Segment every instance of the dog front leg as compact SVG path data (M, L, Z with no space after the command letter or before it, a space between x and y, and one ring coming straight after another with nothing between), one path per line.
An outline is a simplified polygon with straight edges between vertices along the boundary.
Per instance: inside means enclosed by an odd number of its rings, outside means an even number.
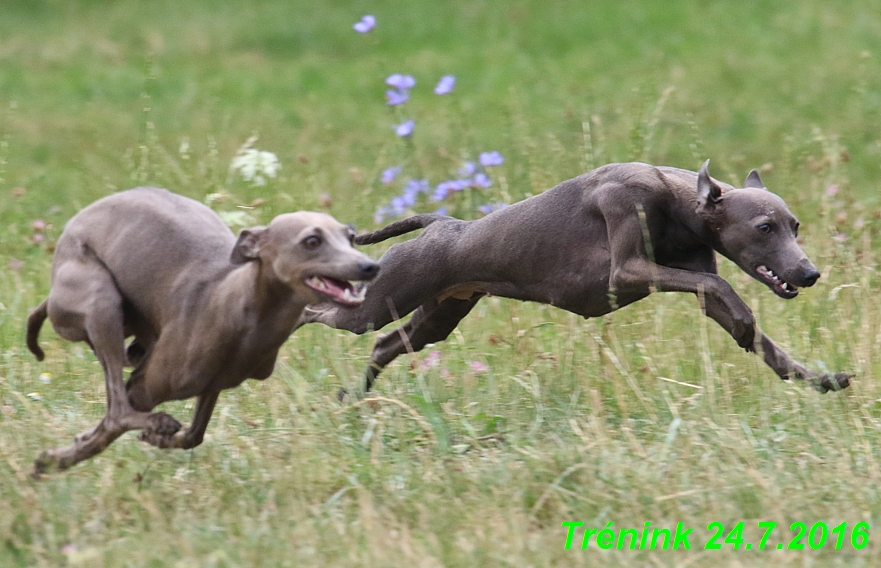
M690 292L704 297L708 315L720 324L737 342L741 347L748 349L752 347L756 337L755 320L751 310L736 293L727 281L716 274L668 267L651 262L644 259L634 258L612 273L612 293L633 292L638 293L661 292Z
M787 353L769 337L758 330L752 344L744 348L762 356L765 363L783 380L808 380L815 389L823 393L833 390L840 390L849 386L849 380L852 375L844 373L821 373L810 370ZM729 313L713 297L704 297L704 306L706 315L717 322L733 336L734 322Z
M850 383L850 378L854 375L845 373L822 373L811 370L792 358L788 354L766 335L761 333L755 343L753 350L760 352L766 364L773 369L778 376L784 380L796 379L801 380L808 380L815 389L822 393L832 390L840 390L848 387Z

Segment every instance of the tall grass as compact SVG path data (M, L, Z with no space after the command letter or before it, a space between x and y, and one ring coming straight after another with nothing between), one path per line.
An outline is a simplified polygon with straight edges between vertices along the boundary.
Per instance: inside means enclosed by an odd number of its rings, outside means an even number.
M881 517L881 389L878 385L881 309L875 301L879 222L881 16L875 2L566 2L332 3L278 2L6 2L0 14L0 387L0 566L753 566L874 566L881 550L875 527ZM127 434L96 459L38 482L28 476L34 456L97 424L105 409L100 367L86 346L62 341L46 327L41 338L48 358L39 365L23 347L24 318L48 291L52 244L70 215L100 196L141 183L160 185L201 200L214 192L218 211L246 211L257 224L293 209L321 209L365 229L374 226L373 212L398 190L377 181L383 168L405 164L409 175L441 181L466 158L486 149L500 150L507 160L493 172L494 185L473 199L517 201L603 162L637 160L694 168L709 156L714 176L737 185L753 166L803 221L803 247L824 274L817 285L785 303L724 260L720 269L753 309L764 330L809 366L857 374L850 390L820 396L804 385L782 383L754 356L746 354L685 295L659 294L602 319L584 320L553 308L493 298L483 300L447 342L397 360L379 380L374 404L337 404L336 389L359 382L373 340L313 325L301 329L287 342L273 377L223 393L203 445L191 452L157 450ZM869 546L796 550L702 550L715 520L730 528L744 520L747 542L759 542L758 520L779 523L771 542L789 542L792 522L871 523ZM615 528L692 526L691 551L564 550L565 520ZM258 146L280 156L282 174L263 188L244 183L227 169L237 149L256 132ZM402 112L383 105L383 79L394 71L416 75L418 87ZM413 113L418 128L409 146L393 135L399 112ZM458 76L454 94L435 98L429 86L447 72ZM361 37L350 28L365 12L377 15L378 29ZM192 401L165 405L179 419L189 420ZM476 217L470 201L456 212Z

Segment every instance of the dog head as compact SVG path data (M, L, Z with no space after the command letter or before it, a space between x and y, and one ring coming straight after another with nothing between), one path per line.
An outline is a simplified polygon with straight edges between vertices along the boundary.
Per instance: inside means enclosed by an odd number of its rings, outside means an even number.
M821 275L797 243L799 223L781 198L766 189L757 171L753 169L747 177L743 188L731 189L723 193L718 183L709 176L707 159L698 174L698 212L715 235L717 251L734 262L749 275L766 285L777 295L786 299L794 298L798 293L798 288L812 286Z
M269 276L308 298L310 303L329 301L346 306L356 306L363 303L366 287L354 283L372 280L379 273L379 265L353 247L355 232L351 226L343 225L327 214L310 212L294 212L280 215L274 218L267 227L258 227L242 230L232 252L231 261L236 264L259 260Z

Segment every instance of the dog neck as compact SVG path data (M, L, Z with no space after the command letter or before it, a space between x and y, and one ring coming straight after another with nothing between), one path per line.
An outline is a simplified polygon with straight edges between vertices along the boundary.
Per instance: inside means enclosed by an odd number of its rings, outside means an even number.
M236 267L219 283L214 295L215 301L225 304L225 309L238 309L245 315L243 320L248 327L267 326L271 329L278 329L280 333L289 334L307 303L306 299L287 284L279 280L261 260L254 260Z

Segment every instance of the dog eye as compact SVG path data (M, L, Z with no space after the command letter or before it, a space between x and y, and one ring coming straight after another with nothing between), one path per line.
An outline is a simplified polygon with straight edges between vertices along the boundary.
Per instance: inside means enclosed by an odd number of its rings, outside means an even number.
M764 224L761 224L757 227L761 232L766 234L771 233L772 229L771 225L767 223L762 223Z
M322 244L322 238L313 235L306 238L301 242L306 248L310 249L314 249L318 247Z

